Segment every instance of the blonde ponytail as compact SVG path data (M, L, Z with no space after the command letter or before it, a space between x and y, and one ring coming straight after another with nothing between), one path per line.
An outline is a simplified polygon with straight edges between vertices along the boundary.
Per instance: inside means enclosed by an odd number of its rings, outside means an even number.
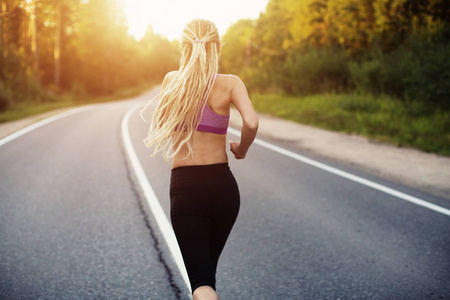
M186 157L193 156L192 145L199 118L203 113L204 105L210 93L215 80L218 68L218 57L220 46L219 36L215 25L210 21L197 19L188 23L184 29L181 44L181 58L179 71L173 80L154 98L141 110L141 117L146 121L142 114L155 99L160 99L153 114L150 129L144 143L149 148L153 147L153 156L163 150L163 156L166 161L175 156L185 145L189 149Z

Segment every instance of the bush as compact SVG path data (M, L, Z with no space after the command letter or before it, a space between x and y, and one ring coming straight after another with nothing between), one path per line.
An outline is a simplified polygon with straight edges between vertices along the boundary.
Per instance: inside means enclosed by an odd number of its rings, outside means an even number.
M19 76L14 76L10 74L7 74L6 79L0 79L0 112L2 112L21 104L22 103L46 103L53 102L57 100L57 98L44 90L38 83L35 79L31 77Z
M351 79L351 83L353 84L357 91L363 93L368 92L374 94L379 94L385 91L385 80L383 72L383 64L379 57L373 59L364 61L359 63L357 62L349 62L349 70Z
M390 53L382 53L378 51L373 51L368 59L360 62L350 62L349 66L351 77L351 81L358 91L376 94L386 93L404 99L418 101L428 102L441 107L450 107L450 59L450 40L446 36L444 28L436 33L416 33L412 35L401 45L395 50Z
M12 104L13 92L11 88L5 85L3 81L0 81L0 112L3 112L10 108L11 104Z
M27 59L25 51L23 48L17 48L13 45L8 48L8 56L4 57L0 56L0 111L6 110L20 103L27 102L46 102L53 99L51 96L42 89L39 83L33 76L31 71L27 69Z
M304 53L298 52L288 58L283 67L283 81L285 92L297 94L306 94L330 92L339 92L345 90L348 85L350 74L349 68L346 59L345 55L342 51L319 49L312 49Z
M409 53L409 60L403 60L404 64L399 66L403 71L403 76L404 94L405 98L422 101L431 102L439 106L449 106L450 92L450 41L428 36L424 34L412 35L403 46L396 50L390 58L391 63L404 53Z

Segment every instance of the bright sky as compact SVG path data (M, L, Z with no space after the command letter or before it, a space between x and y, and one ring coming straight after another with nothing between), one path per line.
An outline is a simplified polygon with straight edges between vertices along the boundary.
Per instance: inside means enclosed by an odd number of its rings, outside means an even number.
M186 23L195 18L208 19L214 22L218 29L220 36L224 35L229 26L241 19L258 19L260 12L264 12L269 0L123 0L129 27L129 33L138 40L144 35L148 24L152 25L154 32L165 36L171 40L179 39Z

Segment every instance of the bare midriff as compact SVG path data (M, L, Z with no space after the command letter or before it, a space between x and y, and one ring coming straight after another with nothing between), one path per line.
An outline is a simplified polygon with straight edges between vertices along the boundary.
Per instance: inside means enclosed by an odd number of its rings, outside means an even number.
M188 153L188 149L185 145L176 156L172 159L172 168L195 165L206 165L229 162L226 152L226 134L217 134L197 131L194 133L195 137L195 142L192 143L193 156L190 156L184 160Z

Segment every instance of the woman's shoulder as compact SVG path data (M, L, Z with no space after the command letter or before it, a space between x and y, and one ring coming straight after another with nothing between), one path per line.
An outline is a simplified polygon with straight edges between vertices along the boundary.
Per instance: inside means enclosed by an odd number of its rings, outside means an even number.
M243 83L239 76L238 76L234 74L219 74L219 75L216 80L216 81L218 80L223 84L229 88L231 89L237 85L243 84Z
M239 76L234 74L220 74L217 79L221 78L219 79L221 80L215 80L221 82L219 83L222 87L223 90L230 94L234 92L232 91L239 90L246 90L246 86L245 85Z
M217 74L217 78L220 78L220 82L221 81L233 84L233 83L242 82L238 75L232 74ZM165 80L171 80L175 78L179 72L178 70L173 70L175 71L169 71L165 76Z
M222 78L223 79L231 82L235 81L240 80L239 76L234 74L218 74L218 78Z

